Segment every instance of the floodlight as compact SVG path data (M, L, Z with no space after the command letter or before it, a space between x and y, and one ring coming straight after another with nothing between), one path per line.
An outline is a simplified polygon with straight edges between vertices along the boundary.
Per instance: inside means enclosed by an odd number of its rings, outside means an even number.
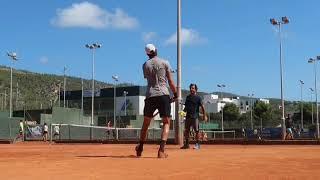
M309 58L308 63L313 63L315 59L311 58Z
M289 19L285 16L283 17L282 18L282 23L284 24L288 24L289 23Z
M299 80L301 84L304 84L304 81L300 80Z
M271 18L270 21L271 24L274 25L278 25L278 22L273 18Z
M113 75L112 78L116 81L118 81L118 76L117 75Z

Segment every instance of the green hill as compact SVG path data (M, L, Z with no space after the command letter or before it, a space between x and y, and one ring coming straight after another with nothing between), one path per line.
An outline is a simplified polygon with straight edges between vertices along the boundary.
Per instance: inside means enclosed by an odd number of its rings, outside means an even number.
M51 104L57 103L59 87L60 86L62 92L63 90L63 82L64 76L62 76L51 74L44 74L31 72L23 70L19 70L13 69L13 110L19 110L23 109L24 104L27 109L32 109L47 108L51 106ZM0 66L0 105L1 110L9 109L10 81L10 67ZM81 90L81 78L66 76L66 91L75 90ZM111 84L105 83L97 80L95 85L97 89L105 88L113 85ZM84 89L90 89L92 80L84 79Z

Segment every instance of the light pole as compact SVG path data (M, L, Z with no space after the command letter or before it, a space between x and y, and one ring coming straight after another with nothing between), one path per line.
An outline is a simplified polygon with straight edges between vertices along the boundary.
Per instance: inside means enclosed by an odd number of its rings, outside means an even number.
M221 104L221 115L222 113L221 120L221 130L224 131L224 118L223 115L224 117L223 110L224 107L222 107L223 98L222 95L222 91L224 87L227 87L223 84L219 84L216 86L220 88L221 102L220 100Z
M127 101L126 96L127 98L128 92L127 91L123 91L124 99L124 104L125 102L124 106L125 104L124 109L125 114L124 112L125 115L126 117L127 113L127 108L126 110L127 106Z
M287 24L289 23L289 19L285 16L286 17L282 17L281 21L275 20L274 18L270 19L271 24L277 26L278 26L279 30L280 48L280 70L281 88L281 99L282 117L282 140L285 140L286 129L285 126L285 115L284 113L285 109L284 104L283 87L283 69L282 52L282 41L281 28L282 24Z
M304 82L301 80L299 80L301 88L301 101L300 102L301 106L300 104L301 108L301 127L303 130L304 125L303 120L303 100L302 96L303 86Z
M18 102L19 94L19 90L18 81L16 84L16 99L15 106L17 110L18 108Z
M60 81L58 85L59 87L58 93L59 95L59 100L58 98L59 107L61 107L61 83Z
M252 97L254 96L253 92L252 94L248 94L249 98L250 98L249 103L250 101L250 119L251 129L253 129L253 102Z
M63 70L64 72L64 82L63 87L64 85L63 89L64 87L64 93L63 106L65 109L65 105L66 93L66 72L67 68L65 65Z
M102 46L102 45L98 43L94 43L90 45L88 44L86 44L85 47L90 49L91 51L92 49L92 105L91 120L91 125L93 125L94 113L94 92L95 88L94 77L94 67L95 55L95 51L97 48L101 48Z
M308 63L313 63L314 65L315 85L314 89L316 102L316 129L317 139L319 139L320 138L319 129L319 116L318 107L317 92L317 69L316 64L317 66L316 62L320 60L320 56L316 56L318 57L316 59L312 58L311 57L308 61Z
M83 104L84 96L83 98L84 94L84 90L83 83L83 78L81 78L81 117L83 114Z
M313 112L313 104L312 100L313 102L312 95L312 94L314 90L312 88L308 88L310 89L311 103L312 112L311 117L312 122L311 120L313 126L314 123L314 119Z
M4 109L7 110L6 107L7 109L7 93L5 88L4 97Z
M178 95L175 105L175 143L181 145L183 144L183 138L181 124L182 117L179 114L182 108L182 105L179 103L182 101L181 84L181 39L181 0L177 0L177 87L176 85L177 91L177 97Z
M114 81L114 114L113 112L114 116L114 122L113 122L115 129L116 127L116 82L118 82L118 80L119 80L117 75L113 75L112 77Z
M9 114L9 118L12 118L12 80L13 76L12 73L13 69L12 67L14 62L18 60L17 54L14 52L7 52L8 57L12 60L12 63L10 67L10 101Z
M210 103L211 105L210 101L207 101L206 103L207 107L206 111L208 114L208 123L210 123L210 112L211 114L210 109Z

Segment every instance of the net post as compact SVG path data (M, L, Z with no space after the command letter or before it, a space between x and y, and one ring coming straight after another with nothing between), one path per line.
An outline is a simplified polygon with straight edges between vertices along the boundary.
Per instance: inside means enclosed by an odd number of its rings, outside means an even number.
M50 143L52 143L52 124L50 122Z
M68 125L68 129L69 137L69 142L71 139L71 128L69 123Z
M61 124L59 124L59 140L61 140Z
M139 130L137 130L136 133L136 138L139 139Z
M91 124L90 131L90 141L94 140L93 139L93 128Z
M12 138L11 125L11 118L9 118L9 134L11 140ZM14 136L14 138L15 138L15 137Z
M116 132L116 140L120 140L118 139L119 137L119 129L117 128L115 128Z

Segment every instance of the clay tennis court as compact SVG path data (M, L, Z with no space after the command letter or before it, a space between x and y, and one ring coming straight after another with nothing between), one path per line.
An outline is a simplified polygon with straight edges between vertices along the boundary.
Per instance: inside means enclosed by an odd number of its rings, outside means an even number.
M158 145L145 145L145 150L142 158L136 158L134 155L134 149L135 145L93 144L56 144L32 143L24 143L0 145L0 180L15 179L21 179L25 180L38 179L69 179L67 180L76 179L112 179L110 180L123 179L129 180L136 179L228 179L320 179L320 146L312 145L243 145L202 145L200 152L192 149L186 150L180 150L178 146L172 145L167 145L167 151L170 156L166 159L156 159Z

